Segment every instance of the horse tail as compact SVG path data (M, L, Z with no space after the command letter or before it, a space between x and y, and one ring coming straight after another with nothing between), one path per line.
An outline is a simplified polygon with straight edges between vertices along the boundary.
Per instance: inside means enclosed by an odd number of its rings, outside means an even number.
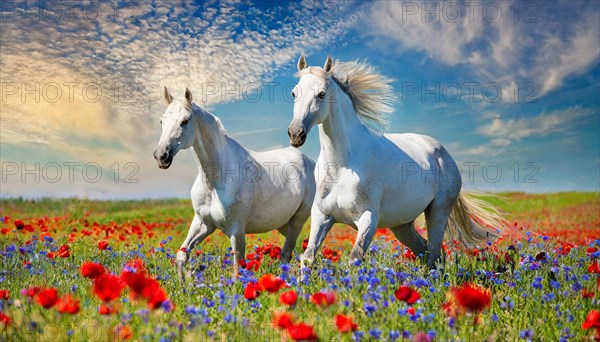
M498 208L481 198L483 196L488 196L498 197L498 196L475 192L466 193L461 191L449 217L448 226L449 238L458 240L465 246L477 244L488 239L496 239L504 230L507 226L507 221Z

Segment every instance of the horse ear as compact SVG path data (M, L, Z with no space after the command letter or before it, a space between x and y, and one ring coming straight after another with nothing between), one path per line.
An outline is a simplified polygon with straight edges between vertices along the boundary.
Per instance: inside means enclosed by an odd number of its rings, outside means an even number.
M167 104L169 104L173 101L173 97L170 94L166 86L164 86L164 98Z
M186 87L185 90L185 97L186 101L190 104L192 104L192 94L190 90Z
M333 60L331 56L329 54L328 56L323 69L327 72L330 72L332 68L333 64Z
M307 64L306 59L304 54L302 54L299 59L298 62L297 66L299 71L300 71L306 68L307 66Z

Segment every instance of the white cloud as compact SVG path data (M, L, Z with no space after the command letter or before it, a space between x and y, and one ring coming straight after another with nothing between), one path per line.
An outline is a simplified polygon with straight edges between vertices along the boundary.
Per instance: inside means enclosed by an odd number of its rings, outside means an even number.
M536 116L513 119L507 119L495 118L487 124L478 127L477 131L481 134L490 138L493 145L500 146L507 146L513 141L517 141L525 138L545 136L554 133L567 131L581 122L576 121L595 112L592 109L576 106L560 110L552 111L547 113L543 112Z
M293 73L281 68L296 59L301 52L312 53L338 44L340 36L353 25L352 2L324 3L308 1L258 9L248 2L222 1L206 4L195 4L182 0L151 4L133 2L119 9L120 17L114 18L114 1L100 5L100 20L82 11L86 4L71 4L74 18L69 18L59 5L32 5L25 11L7 6L2 23L0 70L3 86L9 83L17 86L17 94L8 94L2 102L2 114L0 118L0 134L3 145L37 154L40 160L49 151L67 161L91 158L108 168L113 161L132 161L139 165L148 181L162 179L166 174L158 170L151 156L160 132L158 118L163 111L162 86L166 84L175 96L182 96L184 87L189 86L197 99L206 98L209 107L222 101L220 89L214 94L202 94L202 85L211 82L226 89L234 89L237 83L252 88L280 73ZM53 82L58 83L64 95L59 101L53 102L42 96L41 102L34 102L30 95L22 102L23 85L29 88L39 84L43 96L43 88ZM183 165L168 174L177 174L179 179L193 179L196 170L191 157L179 157ZM85 98L82 89L87 84L99 84L103 97L95 102ZM67 83L78 82L73 101L69 97ZM185 196L191 183L183 182L177 186ZM44 6L44 18L36 17L36 6ZM46 19L60 14L64 15L58 21ZM136 189L145 193L153 190L149 187ZM25 185L16 183L17 190ZM69 190L78 191L73 185Z
M558 4L539 2L528 3L500 2L470 2L479 8L471 11L468 6L461 2L462 14L455 18L447 8L449 3L442 2L386 1L375 1L371 7L366 18L371 35L390 38L402 48L424 52L429 58L448 65L466 67L480 83L498 82L504 91L517 81L522 85L533 81L539 89L534 97L541 97L560 87L566 78L588 71L600 57L600 31L598 27L600 13L597 3L573 2ZM438 22L433 22L431 15L424 17L425 9L436 10ZM503 92L503 101L515 100L508 93ZM496 7L502 15L495 19ZM519 17L516 14L515 5L520 7ZM386 47L393 45L387 42Z

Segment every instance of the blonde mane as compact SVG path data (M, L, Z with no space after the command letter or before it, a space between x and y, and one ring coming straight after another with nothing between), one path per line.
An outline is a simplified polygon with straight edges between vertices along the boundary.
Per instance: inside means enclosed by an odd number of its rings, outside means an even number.
M300 77L309 73L327 79L329 75L350 98L353 104L354 109L363 123L376 131L383 132L389 124L389 117L394 110L393 106L397 99L394 93L391 84L394 80L380 74L371 66L363 62L354 61L350 62L335 62L330 73L326 73L321 67L308 67L298 72L295 76Z
M354 61L352 62L338 62L334 63L332 71L333 76L343 85L342 88L350 96L355 110L358 115L367 126L379 131L384 131L387 127L389 123L389 117L394 110L393 106L396 100L391 83L393 80L377 73L373 67L363 62Z

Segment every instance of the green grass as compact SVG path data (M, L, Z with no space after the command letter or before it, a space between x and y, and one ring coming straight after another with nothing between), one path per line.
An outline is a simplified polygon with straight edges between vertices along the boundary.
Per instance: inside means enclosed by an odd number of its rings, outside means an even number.
M339 262L333 263L322 258L306 272L301 272L296 261L289 265L290 271L285 273L280 262L265 256L258 273L242 272L239 279L234 278L227 254L229 239L217 233L199 247L203 254L193 257L191 264L195 278L182 286L177 281L173 256L185 236L192 214L189 200L120 201L44 200L40 201L0 200L0 215L32 223L36 231L32 233L14 230L11 222L1 226L12 230L0 236L0 289L10 289L10 299L2 304L2 311L13 319L11 325L0 329L0 340L110 340L116 337L115 328L125 325L132 330L134 339L207 340L279 340L287 335L270 324L274 311L288 310L298 320L314 326L321 340L352 340L352 335L338 333L332 321L337 313L350 314L358 324L364 340L375 340L369 333L379 329L383 339L388 339L390 331L406 331L412 336L419 331L434 332L437 340L519 340L520 332L530 328L534 334L533 340L558 340L561 336L580 341L594 332L581 329L581 324L598 299L582 299L580 287L597 292L596 275L586 272L591 260L585 252L591 238L600 238L597 216L586 216L581 223L581 234L589 242L585 245L575 245L568 255L557 255L556 248L562 246L564 239L533 234L503 241L479 250L478 256L453 249L448 257L444 273L430 273L419 260L405 260L392 241L376 235L374 244L378 250L370 252L360 266L350 265L348 260L349 244L327 239L325 246L337 245L345 248ZM100 302L91 291L91 281L78 274L83 261L97 261L118 274L126 262L136 257L144 260L151 274L158 279L176 308L170 313L160 309L146 313L144 301L132 301L125 291L119 300L120 314L104 316L97 313ZM488 199L522 221L543 211L557 214L550 218L580 222L581 208L598 208L598 193L565 193L542 195L513 194L499 194L507 200ZM473 282L491 290L492 305L479 316L477 325L473 326L474 314L460 315L452 328L447 315L439 308L446 301L449 288L467 282ZM255 302L243 299L243 283L269 273L283 277L300 296L295 308L287 308L278 302L278 294L262 293ZM70 293L81 302L81 311L75 315L61 315L55 309L45 310L18 292L32 286L50 286L58 288L61 294ZM421 300L414 305L418 318L403 314L409 305L394 299L393 293L402 282L420 291ZM307 299L310 294L333 287L338 299L336 304L324 309L318 308ZM27 246L26 241L41 234L37 220L46 216L50 218L45 223L54 239L53 243L35 242L21 254L17 248ZM249 236L248 253L267 240L282 242L277 233ZM48 259L44 254L64 244L70 245L72 254L69 258ZM82 236L85 221L100 224L99 235ZM113 249L100 252L95 245L101 239L106 239ZM528 261L542 251L547 254L547 261L535 263ZM184 308L191 305L207 314L188 315ZM306 229L298 242L295 255L301 253L301 240L309 234ZM165 225L161 228L147 228L141 221ZM77 230L73 242L66 241L73 228ZM144 234L140 237L131 229L139 225ZM109 238L104 237L104 228L115 230ZM377 309L369 314L367 305L375 305ZM508 252L508 245L516 246L517 252ZM508 271L493 275L504 266ZM149 230L155 234L151 239L146 235ZM6 253L14 245L17 251ZM505 252L512 262L506 262Z

